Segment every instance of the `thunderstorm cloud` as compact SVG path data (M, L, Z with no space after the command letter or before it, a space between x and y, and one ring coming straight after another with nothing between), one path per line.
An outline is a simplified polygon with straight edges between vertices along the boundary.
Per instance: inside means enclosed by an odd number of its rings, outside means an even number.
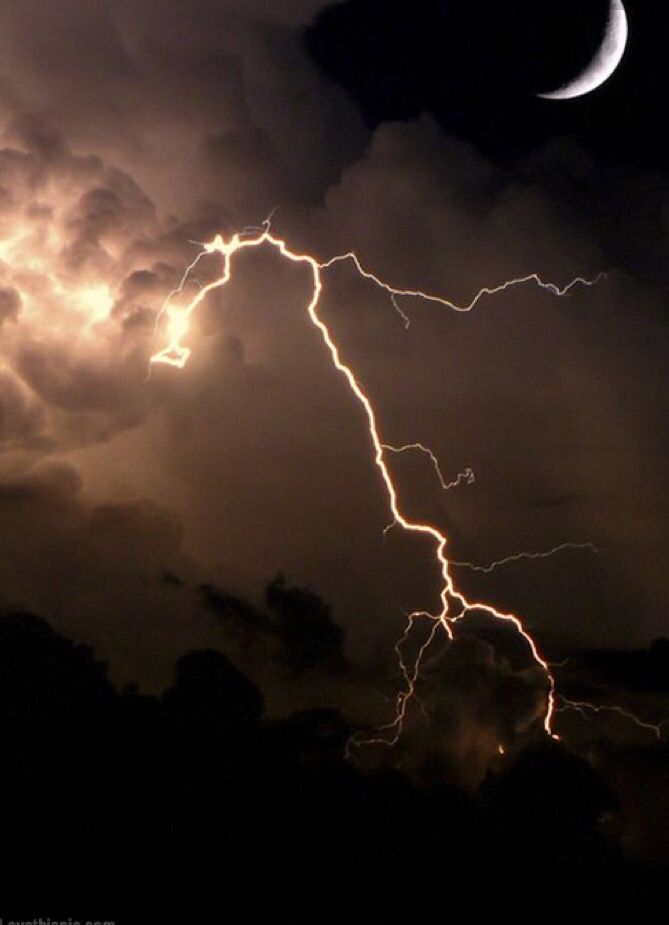
M315 0L280 3L270 16L263 2L33 0L4 9L0 49L0 491L0 605L32 609L109 660L113 677L160 690L180 653L195 647L228 647L269 693L269 709L278 712L320 699L370 726L384 718L398 680L392 651L410 609L435 607L439 578L423 541L392 530L361 413L305 315L310 282L306 273L265 251L240 256L234 281L209 299L192 323L193 362L181 373L148 365L160 341L159 310L202 240L260 222L274 210L274 227L296 247L324 257L354 249L366 267L398 286L427 290L467 303L480 287L536 272L556 283L608 273L596 287L575 289L563 300L528 284L483 301L468 315L410 299L400 300L409 328L386 296L342 265L327 271L323 315L378 408L383 437L395 445L419 440L434 449L449 480L470 465L477 481L444 494L424 458L406 455L391 462L409 508L446 528L455 560L488 562L523 549L542 550L566 541L593 542L600 554L572 550L541 564L516 563L488 576L458 571L458 580L472 595L523 613L543 643L560 655L572 647L644 642L660 633L669 584L663 556L669 542L665 444L657 439L669 396L660 314L669 188L664 180L650 192L641 172L610 169L611 198L587 199L602 222L625 203L656 221L656 243L642 251L629 224L599 238L574 190L586 186L594 169L586 154L566 140L538 150L504 170L424 115L412 122L365 127L354 104L318 71L300 34L323 5ZM450 651L435 653L427 668L430 708L468 774L482 775L481 755L540 715L544 683L514 639L492 645L485 628ZM341 661L327 664L319 683L277 627L265 586L280 572L327 600L343 633ZM221 593L228 609L252 620L247 639L221 616ZM417 722L411 732L417 753L440 748ZM188 286L212 280L218 266L209 257ZM321 641L339 636L317 620Z

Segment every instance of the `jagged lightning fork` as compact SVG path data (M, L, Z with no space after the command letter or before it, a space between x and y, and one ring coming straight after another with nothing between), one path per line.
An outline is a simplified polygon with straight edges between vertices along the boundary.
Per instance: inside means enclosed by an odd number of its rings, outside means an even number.
M558 297L565 297L577 286L592 287L606 277L606 273L599 273L593 280L582 277L576 277L563 287L544 281L539 274L534 273L506 281L493 287L482 287L470 302L460 304L443 297L417 290L394 287L363 267L356 253L351 251L338 255L318 264L319 269L327 269L339 263L349 261L353 263L359 275L387 293L390 297L395 308L402 318L406 328L410 326L411 321L398 305L397 300L400 296L435 303L460 313L467 313L473 310L484 297L498 294L511 288L533 282L538 286Z
M202 258L207 255L207 251L203 249L197 253L195 257L185 269L177 286L169 293L160 310L156 318L155 327L157 328L168 309L173 299L182 294L189 280L192 273ZM191 241L189 243L204 247L200 242Z
M353 745L378 745L391 746L396 745L400 738L407 709L410 701L418 698L415 690L424 656L432 644L441 624L433 615L423 611L416 611L407 615L407 622L404 630L394 648L399 668L406 686L397 693L395 700L396 713L393 720L377 728L371 737L363 733L355 733L349 739L346 746L347 758ZM414 625L420 617L429 619L432 624L428 636L419 648L411 669L407 665L402 648L410 637ZM446 626L449 639L454 638L450 626ZM423 704L420 705L426 715ZM389 732L389 737L383 734Z
M669 722L669 718L663 720L656 724L641 719L635 714L617 705L598 705L585 701L575 701L559 695L557 699L556 712L564 712L570 710L577 712L585 719L589 720L591 715L596 715L604 713L609 713L621 716L640 728L654 733L658 741L662 741L662 728Z
M474 470L467 466L462 472L458 473L455 479L446 483L439 461L433 451L421 443L406 444L398 447L385 443L382 445L384 450L397 455L412 451L418 451L428 457L435 471L442 490L447 491L457 488L462 484L472 485L476 480ZM384 537L398 525L393 521L384 528L383 533Z
M436 473L442 489L446 491L459 487L462 483L473 484L476 479L474 471L468 467L458 474L454 480L446 483L439 461L433 451L421 443L406 444L399 447L384 443L382 446L384 450L394 454L401 454L411 451L418 451L425 455L429 458Z
M327 325L318 313L323 287L323 272L341 262L352 262L360 276L388 293L396 306L398 296L415 298L439 304L456 311L470 311L484 297L530 281L558 296L564 296L576 285L593 285L597 281L578 278L562 288L545 282L536 274L509 281L495 287L482 289L468 305L458 305L447 299L416 290L395 288L364 268L355 253L350 251L321 262L311 255L291 251L285 240L274 236L268 219L261 228L235 233L227 240L220 234L203 245L203 250L192 266L206 254L219 253L223 260L223 271L219 277L201 288L187 305L177 308L169 298L160 311L167 319L167 345L151 357L151 363L184 368L192 351L183 345L193 313L210 292L227 284L232 275L232 257L242 250L269 245L288 261L309 267L313 283L312 293L307 308L309 319L318 331L336 369L343 375L366 417L375 463L386 491L393 522L408 532L425 537L433 546L441 577L440 610L435 615L420 610L409 615L406 629L396 648L405 685L397 696L395 720L384 729L393 733L389 738L380 737L374 740L387 745L397 742L401 734L408 704L414 694L422 660L441 627L452 640L455 625L473 610L481 611L498 620L511 623L526 642L535 662L545 674L548 687L543 725L547 734L557 739L553 727L556 699L555 681L548 664L518 616L500 611L488 604L468 601L454 586L446 553L447 537L435 525L410 520L401 510L398 493L385 458L387 444L382 440L374 408L350 366L345 363ZM426 640L420 647L412 669L408 668L402 654L402 644L408 638L415 621L420 618L430 619L433 624Z
M451 566L461 568L480 573L488 574L505 565L522 560L542 560L551 558L565 550L589 550L595 554L599 554L599 548L590 541L580 543L574 542L565 542L545 551L531 552L522 551L494 561L487 565L483 565L460 561L451 560Z

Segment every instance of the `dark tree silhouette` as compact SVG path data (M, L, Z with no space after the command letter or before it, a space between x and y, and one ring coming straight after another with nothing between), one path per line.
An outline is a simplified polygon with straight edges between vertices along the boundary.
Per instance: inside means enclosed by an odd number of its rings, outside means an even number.
M0 618L0 915L9 919L114 920L121 925L191 925L195 921L350 922L354 925L376 922L400 923L433 917L471 924L540 913L541 922L596 921L623 915L647 918L661 886L660 876L631 864L598 828L599 813L609 805L605 788L589 764L556 744L522 753L487 781L478 795L440 784L437 775L422 785L397 770L363 773L343 757L350 726L336 711L308 709L283 719L263 719L262 694L222 652L189 652L178 661L173 685L158 699L131 687L117 694L89 649L73 644L36 617L14 613ZM341 635L329 630L329 613L314 596L291 593L279 582L269 595L290 626L289 602L297 602L303 625L317 626L315 650L322 659L340 652ZM655 760L667 763L666 749L658 749Z
M93 713L112 704L115 697L115 691L106 676L106 665L94 659L91 648L81 645L76 645L54 631L44 620L25 612L11 612L0 619L0 721L69 720L78 715Z
M229 659L221 653L213 650L205 650L190 653L180 658L176 664L174 684L163 694L163 703L168 710L190 722L204 722L221 727L224 731L243 730L258 723L263 711L263 699L257 687L238 671Z

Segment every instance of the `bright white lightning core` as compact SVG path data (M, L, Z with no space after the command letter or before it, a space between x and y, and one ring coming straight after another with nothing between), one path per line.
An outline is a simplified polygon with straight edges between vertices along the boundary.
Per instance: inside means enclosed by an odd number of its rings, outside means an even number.
M284 240L275 235L268 220L262 227L239 232L226 239L221 234L203 245L201 251L187 268L178 286L163 305L159 319L165 319L167 344L152 356L151 363L183 368L188 361L191 351L184 343L189 331L191 317L210 292L227 284L231 280L233 257L244 250L266 246L274 249L286 260L304 266L311 276L312 292L306 309L310 320L319 333L332 363L341 374L362 409L369 433L370 446L388 501L393 525L423 537L432 549L441 575L438 612L415 611L409 615L406 628L395 649L405 685L397 695L395 717L379 730L378 737L364 741L391 744L397 743L402 731L408 705L413 696L424 657L440 631L452 640L458 623L473 611L482 612L495 619L512 625L525 642L534 661L545 674L546 690L543 726L548 735L558 739L553 727L556 708L556 684L549 665L520 618L483 602L469 600L456 588L446 553L447 536L433 524L415 521L405 514L387 460L387 455L414 449L429 455L444 489L452 487L459 481L471 481L474 477L472 470L467 470L453 483L446 482L438 462L430 450L418 443L396 448L384 441L374 407L353 370L343 359L328 327L319 314L319 307L324 284L324 272L338 263L351 262L361 277L386 292L406 323L408 317L399 309L398 298L424 300L458 312L469 312L485 297L528 282L533 282L558 297L565 297L576 285L591 286L598 281L578 277L562 288L544 281L536 274L508 281L496 287L481 289L468 305L459 305L445 298L416 290L396 288L365 269L355 253L348 252L321 262L312 255L293 252ZM199 260L208 255L220 254L223 265L221 275L201 288L188 304L179 307L172 302L175 296L181 294ZM403 647L418 620L430 620L432 628L411 665L404 660Z

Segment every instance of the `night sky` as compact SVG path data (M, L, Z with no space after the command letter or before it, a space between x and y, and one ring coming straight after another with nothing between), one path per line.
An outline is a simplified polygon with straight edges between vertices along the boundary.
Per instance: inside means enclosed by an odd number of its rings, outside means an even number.
M25 704L94 704L81 723L110 710L114 761L143 740L142 723L162 731L155 753L163 756L172 721L186 754L201 755L195 733L210 736L228 695L256 731L223 722L225 741L244 755L228 779L258 781L259 753L291 792L300 792L289 772L306 717L326 712L336 751L350 734L367 736L392 719L402 680L394 648L411 611L439 609L439 571L425 541L393 529L363 416L307 317L309 275L267 248L239 255L231 283L202 302L187 337L192 359L183 370L149 364L162 339L160 309L204 241L271 220L276 235L320 260L354 250L364 267L397 288L430 292L467 305L479 290L533 274L562 288L576 277L599 281L560 298L530 282L484 298L467 314L407 297L398 306L344 262L324 271L323 317L373 403L385 442L430 446L448 483L470 467L476 478L443 492L428 458L414 453L388 459L406 511L446 532L451 560L478 565L567 546L550 558L520 558L486 572L454 565L453 576L467 596L521 616L553 670L562 696L614 710L556 713L561 743L544 755L546 680L516 632L478 613L451 645L444 634L427 653L419 692L396 747L356 747L336 768L307 749L315 806L327 803L320 786L365 804L360 774L380 820L396 799L421 839L415 800L449 824L439 787L455 788L463 831L470 811L498 834L535 763L578 818L559 857L592 861L610 874L618 852L645 873L669 861L668 761L660 724L669 714L669 569L669 307L669 143L664 130L669 13L658 0L626 0L630 38L621 65L595 92L567 102L539 98L579 74L602 45L610 0L415 0L399 16L382 0L190 0L30 0L4 1L0 34L0 634L9 681L0 683L0 719L39 724L35 741L84 742L81 729L46 733ZM83 915L69 893L45 890L31 912L24 893L12 894L25 915ZM91 874L85 909L123 922L122 912ZM206 257L175 301L186 301L221 271L214 257ZM556 821L540 810L536 844L548 843ZM237 672L227 686L187 687L224 671ZM588 810L577 810L580 773L593 789ZM179 801L161 789L160 827ZM418 626L407 647L415 655L429 628ZM145 787L152 766L148 747L138 761ZM345 857L348 834L338 833L332 857ZM366 839L376 824L369 816L359 827ZM307 891L314 916L326 908Z

